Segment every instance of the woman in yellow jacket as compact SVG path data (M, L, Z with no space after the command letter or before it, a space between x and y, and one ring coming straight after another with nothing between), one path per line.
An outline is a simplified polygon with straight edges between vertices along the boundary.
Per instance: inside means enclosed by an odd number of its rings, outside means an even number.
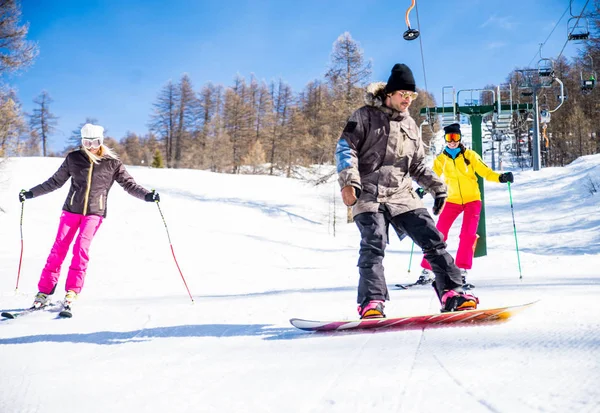
M477 175L491 182L512 183L514 179L512 172L508 172L500 174L495 172L487 166L476 152L465 147L461 142L462 136L459 123L455 123L444 128L446 146L440 155L434 160L433 171L439 176L443 178L448 188L448 196L447 201L439 217L436 227L444 236L444 240L447 240L450 228L458 216L463 213L463 219L458 248L455 260L456 266L460 268L463 275L463 283L465 283L466 270L471 269L481 208L481 195L478 184ZM421 264L424 269L424 274L420 277L425 280L427 270L432 270L428 262L424 259Z

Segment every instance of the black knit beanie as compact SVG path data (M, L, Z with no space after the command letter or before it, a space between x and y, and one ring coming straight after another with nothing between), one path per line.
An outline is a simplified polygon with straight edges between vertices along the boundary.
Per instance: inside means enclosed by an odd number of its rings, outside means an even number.
M445 127L444 126L444 130L445 134L456 133L461 134L460 125L461 124L455 123L452 124Z
M410 91L415 92L416 90L415 80L413 74L411 70L406 64L395 64L391 71L391 74L386 85L385 90L386 93L391 93L395 91L402 90Z

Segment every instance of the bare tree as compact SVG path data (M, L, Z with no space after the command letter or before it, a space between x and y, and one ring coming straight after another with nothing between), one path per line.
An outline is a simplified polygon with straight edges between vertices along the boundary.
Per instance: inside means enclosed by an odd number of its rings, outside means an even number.
M0 88L0 156L5 156L8 154L20 154L22 151L20 141L27 131L26 123L21 110L21 106L13 89Z
M139 136L132 132L128 132L126 137L120 141L120 145L123 149L127 156L130 165L143 165L146 161L144 158L144 148L140 139Z
M56 120L58 119L50 110L50 105L53 101L47 91L43 91L33 102L39 107L34 108L32 114L29 118L30 129L36 132L38 138L42 144L42 155L47 157L47 147L49 136L55 132Z
M270 144L268 148L268 160L270 164L269 174L272 175L274 171L274 167L278 164L280 159L282 159L286 144L285 140L289 133L287 126L290 116L289 110L292 104L293 97L291 88L280 79L276 87L274 82L271 83L271 98L273 102L273 109L274 119L272 125L272 130L270 138Z
M350 33L345 32L333 43L333 50L330 56L331 61L329 69L325 76L334 91L336 105L340 123L344 123L354 110L362 105L364 92L363 88L369 81L371 74L371 62L365 62L363 52L358 43L351 37Z
M202 88L199 94L198 113L197 117L200 121L199 132L196 136L195 151L199 168L204 168L209 163L208 160L214 153L207 153L208 142L210 138L211 126L213 123L213 119L219 115L220 103L222 100L222 87L209 83Z
M32 64L38 52L37 44L26 40L29 28L28 23L20 25L21 11L20 2L16 0L0 0L0 75L18 70L26 67Z
M307 138L311 144L307 149L307 154L310 163L319 164L327 163L332 161L335 148L335 140L340 136L333 136L332 131L334 128L337 133L337 127L333 127L334 120L333 116L332 105L333 95L324 83L318 81L314 81L308 83L304 90L300 95L298 101L299 108L306 123L306 128Z
M174 158L173 154L174 146L173 142L176 128L178 93L177 87L170 80L161 91L157 101L154 105L154 109L149 126L151 131L156 133L160 139L164 142L165 150L165 157L167 168L172 168L174 165Z
M194 153L189 150L192 143L192 138L195 134L196 130L198 107L199 102L193 89L190 77L184 73L178 85L177 118L175 132L175 168L195 166ZM187 155L184 160L184 150Z
M237 75L233 88L228 89L225 93L225 97L223 113L223 124L226 132L230 139L231 143L232 154L231 158L232 164L232 173L239 173L242 159L249 149L253 134L252 121L252 109L249 101L250 95L245 80Z

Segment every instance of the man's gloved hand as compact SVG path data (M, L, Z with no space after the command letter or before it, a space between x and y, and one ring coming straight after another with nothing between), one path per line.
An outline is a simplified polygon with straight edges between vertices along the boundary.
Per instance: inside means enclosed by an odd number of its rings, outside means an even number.
M506 183L508 182L513 183L514 181L514 177L512 173L513 172L504 172L506 173L502 173L499 177L499 182L502 183Z
M33 194L31 191L21 190L19 194L19 202L25 202L26 199L30 199L33 198Z
M434 215L439 215L441 212L445 204L447 196L447 192L443 192L441 193L437 193L435 196L434 203L432 211Z
M426 193L424 189L420 187L415 190L415 191L421 200L425 195Z
M343 187L341 191L342 199L345 205L348 206L353 206L357 201L360 194L359 190L357 190L354 186L348 185L344 187Z
M145 195L145 201L148 202L160 202L160 197L159 193L154 190L151 191L151 192Z

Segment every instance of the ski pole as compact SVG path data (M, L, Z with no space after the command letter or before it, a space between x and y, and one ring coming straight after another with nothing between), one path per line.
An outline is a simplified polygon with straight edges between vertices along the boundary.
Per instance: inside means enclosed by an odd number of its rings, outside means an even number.
M177 261L171 241L167 225L163 214L158 201L155 201L162 219L166 230L169 242L173 257L175 261L177 268L178 269L184 284L192 303L194 303L194 300L187 285L186 281L184 277Z
M24 205L24 201L21 201L21 208L20 225L20 229L21 247L19 263L15 291L16 293L18 290L19 282L22 263L23 251L24 244L23 239L23 219Z
M511 210L513 226L515 241L517 255L519 271L520 277L518 278L522 279L522 273L520 260L518 244L516 227L514 214L514 210L512 197L511 188L511 183L507 181L508 185L509 193Z
M414 240L412 243L410 255L409 260L408 271L406 271L410 274L411 269L412 259L414 248L414 244L415 246Z

